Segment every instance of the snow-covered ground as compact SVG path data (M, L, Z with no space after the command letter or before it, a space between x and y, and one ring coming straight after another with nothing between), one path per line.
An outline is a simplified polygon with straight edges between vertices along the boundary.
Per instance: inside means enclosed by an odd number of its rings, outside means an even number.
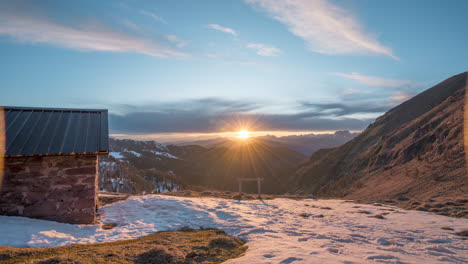
M117 159L121 159L125 157L119 152L109 152L109 155Z
M16 217L0 216L0 245L23 246L52 246L76 243L91 243L134 238L160 231L178 229L184 226L195 228L208 227L223 229L229 234L246 240L249 247L245 255L228 263L350 263L375 262L398 263L468 263L468 241L454 233L468 228L468 219L458 219L417 211L406 211L395 207L385 206L362 205L338 200L316 200L310 199L298 201L287 199L280 199L261 201L239 201L211 198L196 198L148 195L130 198L101 208L102 219L103 223L117 223L118 226L110 230L104 230L98 225L73 225ZM368 216L389 212L384 219L372 218ZM447 226L455 229L455 231L441 230ZM357 213L361 210L368 211L372 214ZM332 209L322 209L318 207L329 207Z
M168 158L176 159L180 159L179 158L171 154L166 152L163 152L152 150L150 152L156 155L160 156L164 156Z

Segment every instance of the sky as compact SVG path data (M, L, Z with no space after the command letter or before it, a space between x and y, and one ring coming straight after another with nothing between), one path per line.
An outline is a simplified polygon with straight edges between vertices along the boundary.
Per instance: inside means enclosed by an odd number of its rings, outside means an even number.
M397 0L391 1L356 0L168 0L64 1L54 0L32 1L18 0L14 1L0 0L0 105L15 106L90 108L109 109L110 133L114 136L165 141L195 137L209 137L244 129L272 134L348 130L359 131L389 109L451 76L468 70L468 21L466 17L468 1Z

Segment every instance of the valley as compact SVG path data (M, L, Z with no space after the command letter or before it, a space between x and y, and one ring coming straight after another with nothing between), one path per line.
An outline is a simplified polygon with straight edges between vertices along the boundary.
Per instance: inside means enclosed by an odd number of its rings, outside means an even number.
M286 186L288 178L307 157L303 152L294 150L300 146L311 151L323 147L330 147L339 145L354 137L357 134L346 131L339 131L333 134L325 134L282 137L269 136L252 138L246 141L240 141L236 139L217 139L210 144L194 145L199 143L176 145L166 145L151 141L140 141L127 139L121 140L111 138L109 142L111 150L109 156L100 158L100 190L105 191L131 193L157 193L169 191L176 191L183 188L214 189L233 191L237 190L237 177L260 177L265 179L263 190L267 193L283 193L289 191ZM254 184L246 184L245 191L252 192L256 190Z

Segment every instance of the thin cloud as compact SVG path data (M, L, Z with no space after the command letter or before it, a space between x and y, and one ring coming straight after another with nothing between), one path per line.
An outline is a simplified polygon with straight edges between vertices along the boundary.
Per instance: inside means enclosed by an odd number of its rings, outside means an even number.
M160 16L153 12L145 10L140 10L140 13L153 19L159 22L161 22L167 24L166 20Z
M303 109L309 109L301 114L305 115L310 114L322 116L335 117L341 117L350 115L355 114L361 114L365 113L368 114L377 113L381 113L387 111L390 107L389 105L377 104L361 104L363 103L355 104L333 103L313 103L303 102L302 105Z
M352 88L351 88L344 90L342 93L342 95L346 95L355 94L360 92L359 90Z
M98 23L86 24L82 24L75 26L71 26L58 23L46 17L24 12L10 12L9 5L0 5L0 34L9 37L13 40L18 42L47 44L71 49L87 51L126 52L138 53L156 57L179 57L186 56L186 54L154 42L148 39L134 36L127 33L115 30Z
M281 51L277 48L263 44L259 43L250 43L245 47L256 50L256 53L261 56L278 56L280 52Z
M247 3L265 10L270 16L288 26L289 31L293 34L305 40L310 50L320 53L329 54L380 54L388 56L396 60L400 59L393 54L391 49L382 44L370 33L365 31L363 27L351 12L333 4L329 1L325 0L290 0L286 1L268 0L245 0Z
M127 19L123 19L121 22L121 24L125 26L127 28L131 30L131 31L140 32L140 33L143 32L141 28L139 27L141 26L139 26L133 22Z
M376 87L391 88L400 88L404 87L409 88L420 86L421 84L415 81L409 80L390 79L378 77L371 76L367 76L359 73L354 72L350 74L342 73L332 73L334 75L342 77L353 80L363 85Z
M412 97L413 97L413 95L409 93L401 91L398 91L390 96L390 100L392 104L398 104L402 102L406 101Z
M230 28L224 27L217 24L208 24L207 27L215 30L230 34L234 36L237 36L238 34L236 31Z
M344 129L353 130L360 130L366 127L371 121L368 116L387 111L390 106L366 104L356 104L350 105L339 103L322 104L303 102L295 106L297 112L288 114L262 113L261 109L266 105L251 102L217 99L219 98L207 98L203 99L141 105L130 105L110 106L110 128L112 133L137 134L168 133L184 132L193 133L198 132L202 133L211 132L233 131L239 128L239 123L248 123L251 130L340 130ZM351 118L354 116L362 116L366 118Z
M188 42L182 39L181 39L175 35L167 35L167 39L171 42L175 44L178 48L182 48L186 46L187 46Z

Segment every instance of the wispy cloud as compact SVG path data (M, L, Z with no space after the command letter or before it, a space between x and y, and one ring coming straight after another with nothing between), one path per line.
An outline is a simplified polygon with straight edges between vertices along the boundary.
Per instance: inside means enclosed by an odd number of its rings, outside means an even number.
M167 35L167 39L171 42L175 44L177 47L182 48L186 46L187 46L188 42L185 40L181 39L175 35Z
M365 104L321 103L300 102L292 106L298 111L291 113L269 113L262 112L265 104L246 101L227 100L216 98L204 98L200 99L176 101L176 102L155 103L144 105L122 105L106 106L111 109L110 118L110 128L112 133L139 134L186 132L198 132L203 133L210 132L233 131L239 128L239 123L248 123L252 125L251 129L256 130L340 130L344 129L355 130L363 129L372 120L368 117L385 111L390 107L371 103ZM349 116L362 116L365 118L354 118Z
M345 90L341 93L344 95L355 94L361 91L358 90L353 88L350 88Z
M412 97L414 95L406 92L401 91L397 91L397 92L391 95L390 98L390 103L394 105L398 104L402 102L406 101Z
M415 81L409 80L390 79L384 78L371 76L367 76L359 73L354 72L350 74L342 73L331 73L334 75L343 77L349 79L353 80L361 84L368 86L388 88L410 88L417 87L421 85L420 83Z
M121 24L125 26L127 28L133 31L138 32L142 32L142 30L138 25L131 21L127 19L123 19L121 22Z
M207 27L215 30L230 34L234 36L236 36L239 34L233 29L221 26L217 24L208 24Z
M0 34L9 37L14 41L30 43L40 43L63 47L72 49L88 51L127 52L131 52L143 54L156 57L179 57L186 56L186 54L170 47L167 47L152 40L145 38L131 35L125 32L116 30L96 22L90 23L82 23L79 25L67 25L56 22L47 17L25 12L11 12L9 5L4 4L0 6Z
M261 56L278 56L280 52L281 51L277 48L267 45L259 43L250 43L245 47L256 50L256 53Z
M153 12L145 10L140 10L140 13L153 19L159 22L165 23L167 24L166 20L160 16Z
M327 54L380 54L388 56L399 61L399 58L394 55L392 50L380 43L371 33L367 32L352 13L326 0L289 0L285 1L269 0L244 0L248 3L264 10L275 19L287 25L290 32L295 35L305 40L309 48L315 52Z

